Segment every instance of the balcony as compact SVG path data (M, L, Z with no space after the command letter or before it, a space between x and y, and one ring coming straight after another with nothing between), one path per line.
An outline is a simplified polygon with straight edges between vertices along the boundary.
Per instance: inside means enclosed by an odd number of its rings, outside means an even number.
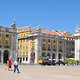
M56 51L56 49L53 49L53 51Z
M49 51L52 49L48 48L48 52Z
M11 48L7 45L5 46L3 47L5 48Z
M46 50L44 47L43 50Z
M58 50L61 52L62 52L62 50Z

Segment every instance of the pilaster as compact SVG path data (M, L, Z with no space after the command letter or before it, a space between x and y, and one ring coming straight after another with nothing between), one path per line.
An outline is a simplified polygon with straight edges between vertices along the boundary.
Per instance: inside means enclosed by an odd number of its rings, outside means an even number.
M56 60L56 61L60 60L58 58L59 51L58 53L58 38L57 41L57 49Z
M4 55L4 51L1 51L1 64L3 64Z
M29 55L31 54L30 49L30 37L29 40L29 46L28 50L29 48L28 55L28 59L27 63L30 63L31 56Z

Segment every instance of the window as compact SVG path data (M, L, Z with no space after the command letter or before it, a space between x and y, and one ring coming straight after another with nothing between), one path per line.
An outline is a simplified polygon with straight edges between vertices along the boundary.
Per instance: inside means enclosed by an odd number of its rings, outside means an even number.
M22 44L22 39L21 42Z
M48 42L50 42L50 39L48 39Z
M34 41L34 38L32 38L32 41Z
M19 51L17 54L17 57L19 57Z
M68 42L65 43L68 45Z
M27 51L26 53L26 57L28 55Z
M25 33L24 36L25 38Z
M22 56L22 52L20 52L20 56Z
M53 40L53 43L55 43L55 40Z
M28 36L28 33L25 35Z
M0 46L1 44L1 39L0 41Z
M22 49L22 45L20 45L20 49Z
M22 41L25 42L25 39Z
M0 32L0 36L1 38L1 34Z
M25 49L25 46L23 46L23 49Z
M7 40L5 40L5 45L8 45L9 43L9 41Z
M59 43L61 44L61 40Z
M23 52L23 56L25 56L25 52Z
M26 39L26 42L28 42L28 39Z
M7 39L9 36L9 34L6 34Z
M26 46L26 49L28 49L28 46Z
M55 45L53 45L53 49L55 49Z
M19 50L19 45L18 48Z
M74 42L72 42L72 45L74 45Z
M74 51L74 48L72 48L72 51Z
M22 39L22 35L21 33L21 37Z
M59 45L59 49L61 50L61 45Z
M18 43L19 45L19 41L18 39Z
M68 52L68 47L67 50Z
M45 42L45 39L43 39L43 42Z
M18 38L20 38L20 35L18 35Z
M71 40L71 38L68 39Z
M50 51L50 44L48 44L48 48Z
M45 51L45 44L43 44L43 48Z

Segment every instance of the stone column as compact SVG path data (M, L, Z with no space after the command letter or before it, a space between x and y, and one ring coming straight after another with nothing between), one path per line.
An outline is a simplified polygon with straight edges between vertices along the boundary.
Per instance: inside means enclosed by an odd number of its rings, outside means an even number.
M1 63L3 64L4 55L4 51L1 51Z
M59 50L58 49L58 38L57 41L57 49L56 60L56 61L60 60L58 58L59 51L58 53Z
M39 54L39 38L37 36L36 40L36 44L35 55L35 64L38 64L38 60Z
M16 54L16 48L17 38L17 34L15 33L14 32L11 36L11 48L13 61L14 62L17 57Z

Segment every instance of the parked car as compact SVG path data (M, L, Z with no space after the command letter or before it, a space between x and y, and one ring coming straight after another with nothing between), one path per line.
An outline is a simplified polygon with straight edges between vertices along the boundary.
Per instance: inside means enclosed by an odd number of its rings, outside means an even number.
M42 59L39 59L38 63L42 65L51 65L50 60L46 58L47 59L43 58L40 58Z
M61 64L65 65L65 62L61 61L55 63L59 65Z
M51 62L51 65L56 65L56 62L53 60L49 62Z

